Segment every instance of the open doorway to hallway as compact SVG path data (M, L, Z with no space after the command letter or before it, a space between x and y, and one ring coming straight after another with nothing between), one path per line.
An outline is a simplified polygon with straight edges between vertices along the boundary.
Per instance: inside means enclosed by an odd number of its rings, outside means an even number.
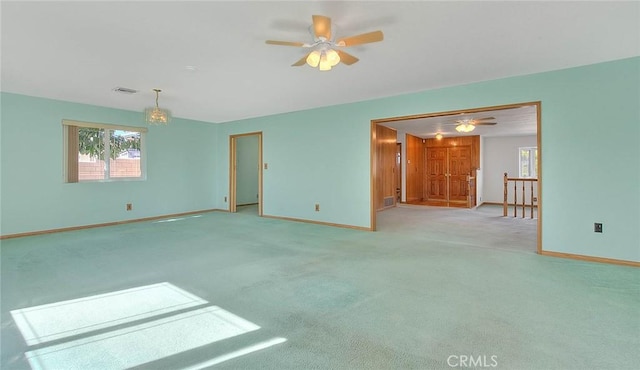
M256 214L262 217L262 132L256 132L230 136L230 168L229 211L233 213L237 213Z
M523 103L381 119L372 121L372 170L372 229L376 229L378 211L388 208L377 203L378 198L384 199L384 178L395 174L385 174L382 155L390 150L384 150L385 141L378 140L380 131L393 131L396 142L402 144L401 181L401 199L399 205L420 205L427 211L429 206L466 208L490 216L517 219L528 218L523 222L534 228L534 250L541 253L541 215L540 140L540 102ZM508 216L504 217L504 200L507 189ZM388 223L388 217L379 219ZM516 184L511 180L523 180ZM520 189L526 185L526 191Z

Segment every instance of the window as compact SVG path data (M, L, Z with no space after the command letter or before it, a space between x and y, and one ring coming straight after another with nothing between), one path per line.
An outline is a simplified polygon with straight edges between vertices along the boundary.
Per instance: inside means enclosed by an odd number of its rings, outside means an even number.
M65 182L104 181L142 179L146 177L144 165L144 139L147 128L118 126L63 120L65 144Z
M537 147L520 147L519 150L519 178L537 178L538 168L537 164L538 162L538 154Z

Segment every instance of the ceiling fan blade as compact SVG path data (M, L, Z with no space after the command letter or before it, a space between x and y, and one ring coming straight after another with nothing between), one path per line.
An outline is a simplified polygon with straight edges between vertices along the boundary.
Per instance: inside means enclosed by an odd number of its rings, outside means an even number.
M337 45L346 47L375 42L382 41L384 37L382 31L377 30L379 31L375 31L354 36L342 38L338 40Z
M313 23L314 33L317 38L323 37L327 40L331 40L331 20L329 17L318 15L312 15Z
M491 120L495 120L495 118L493 117L487 117L483 118L473 119L473 121L480 121Z
M275 45L290 46L301 47L305 46L305 44L301 42L278 41L274 40L266 40L266 44Z
M307 58L310 53L309 53L295 63L291 65L294 66L301 66L305 64L306 64L306 62Z
M359 61L359 59L352 55L340 50L336 50L336 51L340 57L340 61L345 64L347 65L351 65Z
M498 123L496 122L475 122L471 124L478 126L479 125L495 125Z

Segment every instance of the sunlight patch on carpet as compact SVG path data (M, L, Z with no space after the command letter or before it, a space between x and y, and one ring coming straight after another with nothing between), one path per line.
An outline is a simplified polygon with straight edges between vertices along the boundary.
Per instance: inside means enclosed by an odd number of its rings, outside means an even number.
M216 306L212 306L196 310L106 333L26 352L25 355L33 369L104 369L119 369L128 368L160 359L228 338L259 329L260 327Z
M11 311L14 320L28 345L38 344L71 336L85 333L125 323L204 304L208 302L173 285L166 282L103 294Z

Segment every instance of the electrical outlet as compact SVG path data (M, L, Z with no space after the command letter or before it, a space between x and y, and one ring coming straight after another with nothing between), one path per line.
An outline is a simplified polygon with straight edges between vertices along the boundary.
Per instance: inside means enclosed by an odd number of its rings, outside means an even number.
M603 231L603 224L601 223L594 223L594 232L598 233L602 233Z
M132 203L127 203L126 206L126 211L131 211L132 209Z
M264 163L264 169L267 170L268 168L268 163Z
M315 210L316 212L320 211L320 206L319 204L315 204Z

